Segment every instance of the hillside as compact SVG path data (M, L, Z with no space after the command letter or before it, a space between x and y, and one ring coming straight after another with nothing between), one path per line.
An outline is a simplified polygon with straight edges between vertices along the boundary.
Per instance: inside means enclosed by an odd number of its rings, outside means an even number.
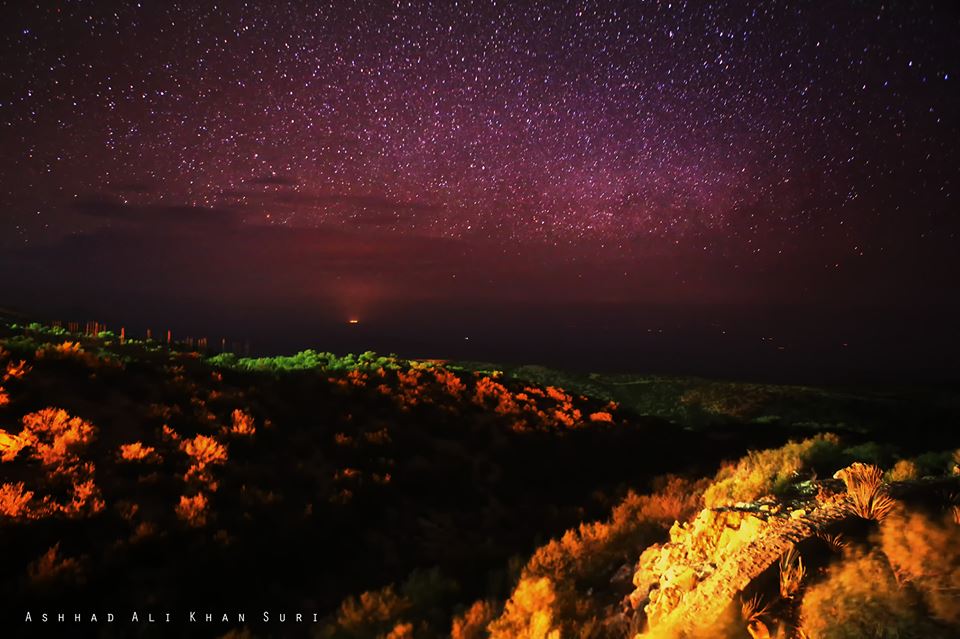
M0 537L6 559L0 567L4 636L36 632L24 613L80 613L84 635L119 636L184 636L446 637L467 638L687 636L880 636L886 618L897 618L900 636L950 636L958 628L958 539L956 396L950 389L875 390L777 386L692 379L567 374L537 367L497 370L493 365L412 361L372 354L342 357L307 350L291 357L249 359L228 353L210 356L160 343L10 323L0 328ZM169 626L130 622L131 613L174 616ZM858 570L883 588L851 591ZM108 611L121 619L116 626L99 623ZM192 610L213 620L189 623Z

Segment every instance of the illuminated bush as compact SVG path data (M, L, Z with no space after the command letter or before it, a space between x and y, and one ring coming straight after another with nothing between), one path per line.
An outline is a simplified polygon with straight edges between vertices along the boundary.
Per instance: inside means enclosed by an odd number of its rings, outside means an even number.
M0 429L0 461L7 462L14 460L17 456L28 444L28 439L8 432Z
M77 460L77 450L92 440L95 430L92 425L77 417L71 417L65 410L53 408L46 408L22 417L23 429L18 437L23 445L33 448L35 457L47 466L62 467Z
M14 379L21 379L30 371L31 367L27 364L25 360L21 360L15 364L13 361L7 363L5 372L3 376L3 381L5 382Z
M939 619L955 626L960 632L960 527L950 519L935 520L921 513L888 517L880 527L880 544L901 583L909 583L919 592L933 614Z
M235 409L231 414L231 427L230 432L234 434L245 435L254 435L256 430L253 416L246 412L240 409Z
M917 479L920 475L919 471L916 465L913 461L905 459L900 459L891 469L885 473L885 479L892 482L912 480Z
M39 584L68 579L77 579L80 575L80 564L76 559L61 556L59 541L40 557L28 566L28 577L32 583Z
M516 639L522 637L526 639L561 639L560 629L554 625L554 615L553 606L556 600L556 595L551 580L545 576L538 578L522 578L507 603L501 617L489 625L490 639Z
M751 451L737 463L725 465L717 474L714 483L703 493L707 507L716 507L754 500L762 496L778 492L797 479L799 473L810 468L818 457L822 458L834 450L839 450L839 441L836 435L824 434L799 442L790 442L780 448L761 451Z
M141 442L133 442L135 443L121 445L119 455L121 460L128 461L139 461L146 460L155 456L156 450L152 447L143 445Z
M878 552L851 554L841 562L830 567L824 580L809 586L804 594L800 608L802 630L809 639L855 639L866 638L889 639L930 639L936 637L945 638L952 635L938 630L927 618L914 593L899 585L885 558Z
M23 482L9 483L0 484L0 515L12 518L28 518L32 515L31 504L34 494L32 491L26 490Z
M186 481L195 478L203 482L209 483L213 480L208 467L212 465L222 464L227 461L227 452L225 447L212 437L200 434L191 439L184 440L179 447L191 458L191 464L185 476Z
M675 522L686 520L701 507L700 496L703 484L670 477L656 483L657 492L649 495L638 495L632 492L615 508L608 520L582 524L537 549L522 571L520 584L513 594L514 605L508 605L498 622L504 628L524 627L549 612L552 625L564 635L578 631L604 618L604 606L614 603L590 593L594 585L609 583L611 567L635 563L638 550L662 539ZM543 577L550 585L549 598L544 593ZM535 604L545 605L549 599L549 608L531 608Z
M204 526L207 522L209 501L206 496L202 493L191 496L182 495L176 508L176 515L191 526L196 527Z
M484 639L488 636L487 627L497 614L495 608L491 603L482 600L476 602L462 614L454 617L450 635L450 639Z
M394 586L390 585L380 590L365 592L358 597L350 597L343 602L336 617L336 633L351 637L375 637L389 632L401 622L401 616L412 608L410 600L398 594Z

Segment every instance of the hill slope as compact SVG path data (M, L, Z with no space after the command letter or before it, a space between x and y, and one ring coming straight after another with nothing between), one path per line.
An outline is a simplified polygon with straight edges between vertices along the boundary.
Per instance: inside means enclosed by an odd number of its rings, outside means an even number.
M124 619L135 611L172 614L182 624L191 610L214 615L210 623L185 624L177 634L216 636L243 629L255 636L424 637L628 636L652 620L649 594L672 589L674 577L651 573L643 594L630 576L644 549L674 537L675 522L692 520L704 505L721 508L727 499L762 499L768 489L790 495L790 486L857 460L893 464L905 475L950 474L952 432L930 427L894 442L895 410L872 431L864 425L849 429L846 441L820 435L773 458L760 473L721 462L822 429L823 425L802 415L815 394L837 401L827 390L716 384L707 380L575 378L542 369L487 371L481 366L410 361L368 354L340 357L309 351L285 358L242 359L229 354L211 357L111 335L85 336L37 325L6 325L0 338L0 537L8 557L0 569L3 623L11 634L31 633L25 612L114 613ZM742 390L766 398L751 410L789 409L791 417L774 420L734 411L688 410L691 405L740 406ZM861 418L876 396L843 396L850 415ZM171 631L126 621L124 628L149 636ZM935 426L943 411L926 404L915 411ZM918 446L932 443L946 452L916 457ZM108 627L87 623L87 631L110 635ZM632 401L615 388L621 382L630 386ZM277 627L280 614L290 614L290 624ZM909 406L909 398L897 396L892 405ZM863 443L879 433L881 444Z

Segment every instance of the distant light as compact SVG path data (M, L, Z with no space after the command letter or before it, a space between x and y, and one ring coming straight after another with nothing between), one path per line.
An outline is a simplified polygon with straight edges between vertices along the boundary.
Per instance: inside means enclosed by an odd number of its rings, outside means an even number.
M359 324L359 319L353 318L352 318L348 320L348 322L349 324L354 325Z

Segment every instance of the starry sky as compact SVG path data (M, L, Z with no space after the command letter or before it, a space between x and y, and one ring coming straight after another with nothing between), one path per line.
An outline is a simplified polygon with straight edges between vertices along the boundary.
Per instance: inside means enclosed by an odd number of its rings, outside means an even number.
M744 359L743 374L819 374L818 367L861 373L878 368L949 369L930 360L951 338L956 306L960 105L960 12L954 2L447 2L39 2L3 7L0 46L0 304L49 318L66 316L250 338L266 350L313 345L340 351L369 345L410 355L495 358L614 368L632 365L723 372L722 360Z

